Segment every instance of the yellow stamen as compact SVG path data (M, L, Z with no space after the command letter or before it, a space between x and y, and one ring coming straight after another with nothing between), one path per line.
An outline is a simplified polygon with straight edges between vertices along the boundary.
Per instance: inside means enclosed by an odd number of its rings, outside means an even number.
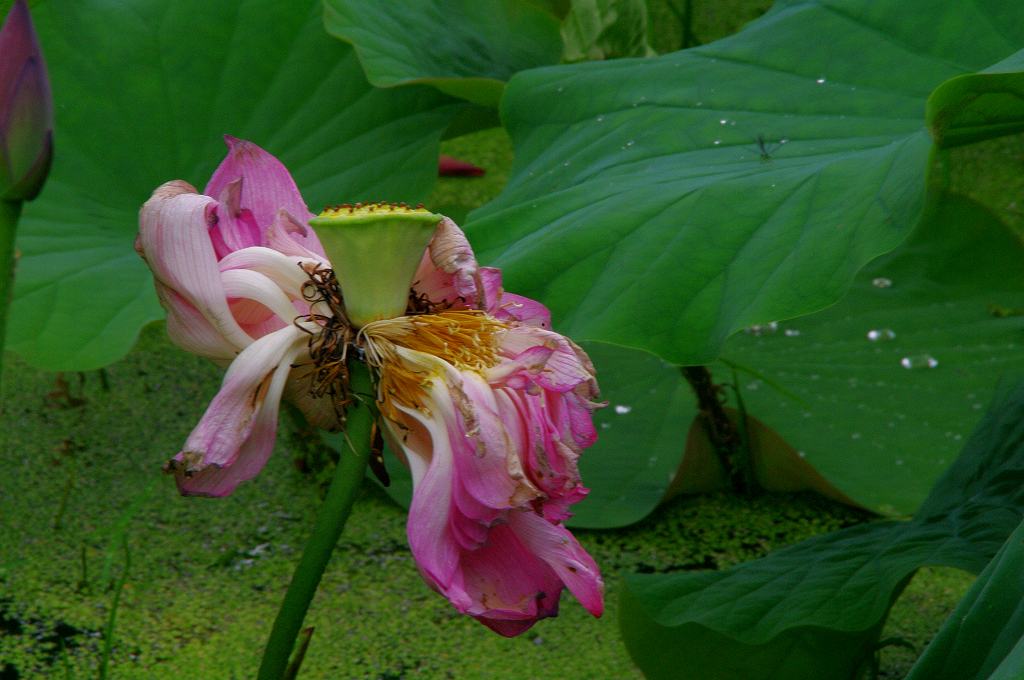
M441 370L430 361L416 362L403 356L396 348L404 348L442 359L457 369L481 372L498 363L499 335L507 328L505 324L480 310L449 310L443 312L393 318L371 322L361 329L357 342L362 341L368 362L380 372L379 400L383 414L395 421L399 417L394 403L426 412L425 391Z

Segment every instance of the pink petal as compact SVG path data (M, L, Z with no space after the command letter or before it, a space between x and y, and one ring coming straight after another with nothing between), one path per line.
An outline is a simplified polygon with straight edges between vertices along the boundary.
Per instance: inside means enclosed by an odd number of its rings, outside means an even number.
M249 247L229 254L219 262L225 293L229 298L231 311L242 328L253 337L260 337L292 323L309 313L309 305L302 297L302 285L310 280L301 266L304 261L264 247Z
M237 310L236 305L232 303L232 309L243 328L250 335L256 338L263 337L283 328L289 324L256 303L249 301L240 301L241 305L245 307L244 311ZM247 314L251 320L243 323L240 314Z
M239 349L253 341L239 326L230 312L220 279L216 255L207 233L207 209L216 204L211 198L197 194L189 184L179 180L166 183L157 189L140 210L140 229L136 242L136 249L146 261L157 281L173 291L201 314L224 339ZM188 316L189 312L184 309L179 316Z
M16 0L11 6L0 30L0 52L4 57L0 62L0 121L6 120L14 88L22 72L24 65L28 62L41 59L41 52L28 7L24 0Z
M221 196L232 183L241 183L235 209L247 208L259 224L271 225L279 209L284 209L305 222L311 215L289 172L279 160L252 142L225 135L224 139L228 147L228 154L215 171L203 192L209 196Z
M466 611L494 630L504 635L521 633L539 619L557 615L559 598L563 585L555 571L550 567L521 540L511 522L490 529L487 545L477 550L464 552L461 567L464 588L473 601L473 606ZM515 510L510 516L525 514Z
M225 140L229 148L228 155L217 169L204 190L205 195L220 197L236 180L241 182L236 204L232 207L239 211L249 210L256 224L266 230L273 222L282 208L304 224L312 217L289 172L279 160L252 142L225 135ZM322 253L322 248L313 231L309 230L305 236L295 235L296 240L310 251Z
M52 162L53 152L53 128L51 95L45 67L40 58L26 61L15 83L7 92L7 112L0 120L0 141L3 145L0 155L7 162L0 166L0 179L5 187L4 199L9 200L31 200L37 196L45 182Z
M518 375L517 387L525 388L523 381L528 379L546 390L565 392L572 390L582 383L587 383L594 380L593 368L585 354L576 345L560 334L529 326L516 326L507 330L501 337L501 352L504 359L486 372L488 381L494 383L513 380Z
M167 469L175 472L179 488L183 494L217 496L229 495L239 483L255 476L264 465L272 450L276 433L278 408L283 388L291 370L291 364L304 349L307 335L297 328L290 326L254 341L236 358L227 371L220 390L187 440L183 449L168 464Z
M317 238L311 227L305 226L298 221L285 209L280 209L263 237L267 246L286 255L297 256L309 260L327 263L327 259Z
M503 299L502 276L500 269L489 267L481 267L479 270L479 281L482 292L479 298L480 308L493 315L499 310L499 302Z
M495 309L492 313L497 319L505 321L516 321L529 326L551 330L551 320L550 311L542 304L529 298L509 293L502 293Z
M448 592L448 586L458 565L458 548L448 532L449 514L451 509L453 464L447 431L444 425L415 410L399 406L400 410L408 417L415 429L410 428L403 437L402 448L408 460L414 483L414 492L408 515L407 532L411 550L419 568L428 584L446 595L457 606L468 606L468 601Z
M249 301L256 303L264 310L262 314L263 318L272 314L276 315L280 321L289 324L293 322L297 315L291 300L271 278L261 273L248 269L231 269L221 273L221 277L224 293L229 299ZM246 322L253 323L252 318Z
M451 405L431 403L431 410L443 415L448 423L449 438L454 448L452 455L460 490L470 495L475 502L491 510L482 514L472 515L475 519L491 522L496 516L495 510L509 509L518 499L519 482L510 476L508 462L511 438L499 414L492 389L479 377L469 371L458 373L453 370L446 394L436 389L439 396L452 399ZM456 494L456 503L462 504L461 494ZM511 422L509 427L518 427L518 422Z
M529 511L520 511L509 514L509 527L529 551L548 564L581 604L596 617L603 613L603 593L604 585L597 566L593 559L579 544L573 535L562 525L552 523Z
M438 174L441 176L455 176L459 177L480 176L485 175L485 170L472 164L447 155L440 155L439 160Z
M284 254L268 247L252 247L230 253L217 264L221 272L238 269L255 271L269 278L287 295L293 300L303 300L302 287L310 279L301 266L311 263L322 263L326 265L326 260L318 256L307 257Z
M462 230L446 216L438 226L414 278L414 289L435 303L446 302L456 306L483 309L483 288L477 263L471 247Z
M476 619L492 630L505 637L516 637L529 629L536 623L536 619L530 618L519 620L507 620L490 618L483 616L477 616ZM548 616L553 616L558 615L556 611Z
M600 404L594 403L597 396L590 384L585 385L581 384L571 393L563 394L564 404L566 409L568 429L577 445L581 449L586 448L594 444L597 439L597 433L593 423L592 413L595 408L606 405L606 402Z
M487 542L490 526L501 516L501 511L490 508L475 500L472 495L459 488L456 481L454 495L456 499L455 507L449 516L449 529L460 550L473 550L481 547Z
M505 388L504 392L512 411L518 416L506 415L506 419L517 417L527 424L526 441L518 451L524 469L531 482L544 493L544 501L538 506L546 518L553 521L566 520L570 515L568 507L586 497L587 491L581 484L577 464L578 452L571 447L573 441L569 433L563 433L554 419L558 416L552 413L561 398L559 394L536 394Z
M219 203L209 216L212 223L209 234L218 258L222 258L231 252L253 246L262 245L262 231L250 210L240 208L242 179L239 178L227 184L218 197Z
M170 288L156 280L155 285L157 294L161 304L167 312L166 328L169 336L174 343L186 351L217 361L229 361L235 357L239 349L227 340L190 302Z

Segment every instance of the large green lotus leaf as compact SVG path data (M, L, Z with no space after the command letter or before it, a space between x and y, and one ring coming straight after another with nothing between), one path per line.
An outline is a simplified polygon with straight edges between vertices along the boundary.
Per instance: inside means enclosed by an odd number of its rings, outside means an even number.
M1024 523L1011 535L998 554L986 568L953 613L948 618L908 675L906 680L985 680L998 677L1018 679L1024 676Z
M1019 73L1024 70L1024 50L1020 50L1006 59L978 74L960 76L944 83L932 93L927 104L927 119L935 141L939 146L951 147L1003 134L1010 134L1024 130L1024 121L1019 114L1024 101L1024 84L1019 77Z
M590 493L585 500L573 507L574 516L568 523L571 527L610 528L625 526L641 520L654 509L663 498L683 455L687 434L696 411L693 394L678 369L645 352L599 343L585 343L584 347L596 366L602 397L609 405L593 414L599 437L595 445L585 450L579 461L580 474ZM388 454L384 459L392 483L385 489L394 501L407 508L411 497L412 485L407 469L395 455ZM341 445L340 435L325 434L325 440L336 449Z
M865 506L884 513L910 514L924 498L935 479L952 462L965 437L976 424L998 378L1008 369L1020 366L1024 335L1024 294L1024 246L995 216L969 200L946 194L905 244L865 267L842 302L816 314L780 324L774 333L738 334L727 343L722 357L736 364L755 368L760 376L748 376L739 383L748 409L782 436L843 493Z
M553 14L532 3L519 0L423 0L413 3L381 2L374 0L324 0L324 23L329 33L354 45L370 82L381 88L411 83L429 83L446 92L479 104L496 106L508 79L518 71L559 62L562 50L559 23Z
M595 342L582 343L597 368L602 397L609 405L593 414L598 434L598 443L585 451L579 462L581 477L592 493L573 509L574 516L568 523L572 526L591 528L608 528L625 526L641 520L651 512L663 498L683 456L687 435L697 411L695 396L677 368L648 353Z
M542 68L515 75L502 99L502 114L517 149L513 176L501 197L471 214L468 229L481 259L504 268L509 287L546 302L571 336L647 349L676 364L699 364L714 359L727 336L751 324L812 312L838 300L863 264L900 244L917 221L924 204L925 174L931 143L923 112L930 92L946 80L985 69L1015 53L1024 42L1024 4L990 0L968 3L935 3L930 0L788 0L736 35L709 45L660 57ZM1024 73L1004 77L1001 86L1019 92ZM1024 101L1006 112L1024 121ZM1009 128L987 128L992 135Z
M918 517L909 522L887 521L865 524L820 536L724 571L627 576L620 623L630 653L649 678L822 680L851 678L870 653L889 608L915 570L926 565L948 566L980 572L1020 523L1024 501L1024 381L1002 393L957 460L934 489Z
M51 0L32 9L52 79L56 108L56 155L52 173L41 197L26 206L17 244L21 251L7 347L41 368L79 371L105 365L125 355L143 324L162 317L147 269L132 249L139 207L157 185L169 179L183 178L202 188L226 150L220 135L227 133L252 140L283 159L312 207L347 200L422 200L434 183L439 138L459 104L428 88L374 89L365 80L353 51L323 33L319 2L285 3L263 0L216 3L193 0L114 3L95 0Z
M561 33L564 44L563 60L568 63L582 61L629 57L646 57L655 55L647 40L648 25L646 0L573 0L570 11L561 25Z

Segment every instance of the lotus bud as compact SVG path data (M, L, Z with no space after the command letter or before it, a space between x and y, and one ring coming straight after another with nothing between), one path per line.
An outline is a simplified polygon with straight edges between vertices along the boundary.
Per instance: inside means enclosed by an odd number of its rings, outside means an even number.
M40 192L49 171L52 155L53 115L52 97L46 68L25 0L15 0L0 31L0 199L11 201L31 200Z

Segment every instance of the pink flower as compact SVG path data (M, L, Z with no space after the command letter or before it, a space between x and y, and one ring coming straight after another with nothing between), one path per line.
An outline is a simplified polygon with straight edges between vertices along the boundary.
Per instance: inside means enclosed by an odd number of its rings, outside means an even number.
M313 220L334 260L333 268L309 223L311 216L289 175L277 160L251 143L228 138L230 151L202 195L180 180L162 185L142 208L137 248L154 272L158 294L168 313L168 332L180 346L229 365L222 388L182 449L169 463L183 494L225 495L261 470L273 447L279 401L283 395L295 401L317 426L337 428L347 394L344 376L328 369L345 361L341 351L362 354L377 383L376 403L383 432L411 469L415 489L408 522L409 545L425 580L458 608L503 635L519 635L540 618L556 615L561 589L566 586L595 617L603 611L603 585L597 566L563 524L572 505L586 496L577 468L578 457L597 437L590 417L598 396L593 366L581 348L550 329L549 311L537 302L502 291L500 271L478 266L465 235L452 221L421 210L380 204L329 209ZM378 268L397 282L380 299L366 280ZM335 224L359 222L356 241L340 241ZM415 273L386 263L410 261ZM332 295L325 281L340 283L340 294ZM407 225L422 236L400 237ZM398 240L381 253L381 238Z

